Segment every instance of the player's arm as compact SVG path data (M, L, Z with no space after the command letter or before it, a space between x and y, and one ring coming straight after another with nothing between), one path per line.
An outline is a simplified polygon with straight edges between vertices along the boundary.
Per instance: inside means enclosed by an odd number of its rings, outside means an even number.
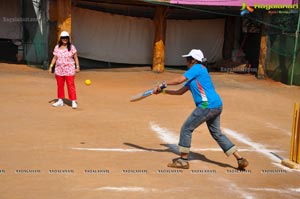
M77 53L75 53L74 56L75 63L76 67L75 71L78 72L80 71L79 61Z
M50 64L49 70L48 68L49 73L51 73L53 67L57 59L57 57L58 56L54 55Z
M176 95L182 95L188 91L189 89L189 87L185 86L183 86L183 87L177 90L171 90L163 89L162 92L163 94Z
M171 80L170 80L163 82L167 84L165 85L177 85L182 83L186 81L188 79L183 75L181 75Z
M159 85L157 87L155 91L153 92L156 94L157 94L161 92L163 87L165 88L169 85L177 85L182 83L186 81L188 79L183 75L181 75L171 80L165 81L164 81Z

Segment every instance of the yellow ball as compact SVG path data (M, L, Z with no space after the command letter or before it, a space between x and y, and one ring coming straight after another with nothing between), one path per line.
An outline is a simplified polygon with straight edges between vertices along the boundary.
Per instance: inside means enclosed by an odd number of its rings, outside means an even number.
M91 80L87 79L86 81L85 79L85 83L88 87L91 83Z

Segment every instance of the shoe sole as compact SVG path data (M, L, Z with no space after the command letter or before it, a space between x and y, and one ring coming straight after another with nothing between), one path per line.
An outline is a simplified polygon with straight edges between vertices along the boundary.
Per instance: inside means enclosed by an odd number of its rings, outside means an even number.
M65 105L51 105L54 107L58 107L63 106Z

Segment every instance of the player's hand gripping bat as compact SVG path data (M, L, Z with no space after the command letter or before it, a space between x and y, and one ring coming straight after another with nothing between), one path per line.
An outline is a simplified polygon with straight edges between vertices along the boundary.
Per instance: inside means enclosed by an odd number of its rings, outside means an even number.
M151 96L154 92L156 89L155 87L154 89L150 89L142 93L140 93L136 95L132 96L132 98L130 100L131 102L138 101L147 97ZM160 88L162 89L166 88L166 84L161 84Z

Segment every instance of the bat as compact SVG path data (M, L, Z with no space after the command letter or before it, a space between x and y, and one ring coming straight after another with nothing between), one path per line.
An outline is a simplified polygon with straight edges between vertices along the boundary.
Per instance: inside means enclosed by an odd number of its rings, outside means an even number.
M154 87L154 89L150 89L142 93L140 93L136 95L132 96L132 98L130 100L131 102L138 101L150 96L154 93L155 89ZM167 85L163 84L159 87L162 89L166 88L166 86Z

